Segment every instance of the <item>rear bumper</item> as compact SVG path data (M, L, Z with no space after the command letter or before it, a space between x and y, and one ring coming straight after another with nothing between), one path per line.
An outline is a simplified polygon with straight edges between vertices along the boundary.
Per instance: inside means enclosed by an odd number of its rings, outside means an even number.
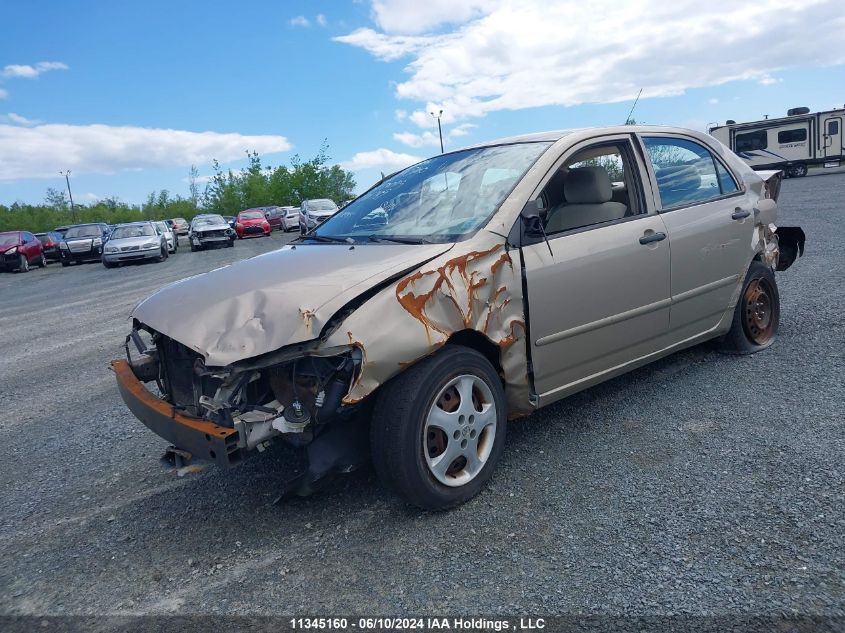
M112 361L111 366L116 376L119 391L123 400L132 413L148 428L180 449L187 451L196 459L211 461L226 468L243 460L245 450L238 446L238 433L234 428L223 427L203 419L197 418L180 413L169 403L160 399L147 390L134 374L128 362L122 359Z

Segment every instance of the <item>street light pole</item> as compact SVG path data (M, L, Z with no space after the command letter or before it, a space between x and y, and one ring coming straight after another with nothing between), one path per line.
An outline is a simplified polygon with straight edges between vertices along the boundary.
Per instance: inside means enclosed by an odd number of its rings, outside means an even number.
M443 112L442 108L437 115L433 112L430 113L433 117L437 119L439 136L441 150L441 154L444 153L443 139L442 134L441 119Z
M73 200L70 186L69 181L69 176L71 173L70 169L63 172L59 171L60 175L64 175L66 179L67 187L68 192L70 201L73 220L75 223L77 220L75 210L75 206Z

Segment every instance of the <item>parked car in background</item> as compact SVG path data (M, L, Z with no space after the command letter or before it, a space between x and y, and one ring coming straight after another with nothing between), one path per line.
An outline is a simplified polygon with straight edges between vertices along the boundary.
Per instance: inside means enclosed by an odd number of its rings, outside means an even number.
M299 207L291 206L285 206L281 208L285 214L282 217L282 230L286 232L297 229L299 225Z
M238 239L246 237L250 237L269 236L272 230L271 226L261 209L249 209L240 212L237 217L234 228Z
M157 225L164 222L138 222L118 225L114 230L105 247L102 258L103 265L107 268L112 268L121 264L136 261L164 261L168 256L169 247L166 235Z
M178 249L178 238L165 221L156 221L154 223L159 232L164 235L167 243L169 253L175 254Z
M236 236L235 232L228 224L222 216L217 214L202 214L194 217L190 225L188 236L192 252L212 246L220 246L233 247Z
M269 223L272 231L273 229L283 230L283 222L284 212L280 206L270 206L268 207L261 207L265 217Z
M60 243L60 254L62 266L68 266L73 262L96 261L101 261L104 242L108 239L110 232L109 225L104 223L94 223L70 226L65 233L63 239Z
M11 231L0 233L0 269L5 271L14 270L21 272L28 272L32 264L43 268L48 264L43 251L42 242L33 234L27 231Z
M775 271L787 269L804 250L805 236L799 227L776 227L781 172L758 174L712 136L674 127L624 125L503 139L433 157L384 180L289 248L281 249L166 286L137 306L131 316L137 353L112 363L122 398L143 423L181 450L224 466L236 465L274 441L286 441L314 457L296 484L307 491L319 478L363 464L370 455L379 477L412 503L428 509L447 509L474 497L491 476L503 452L508 421L682 349L714 338L729 353L750 354L771 346L778 334L780 303ZM744 383L763 383L769 358L739 368Z
M59 245L62 239L62 235L56 231L51 231L44 233L36 233L35 235L42 244L44 255L48 263L52 261L58 262L61 258Z
M176 235L179 236L188 234L190 225L184 218L173 218L171 222Z
M331 217L339 210L334 201L327 199L313 199L311 200L306 200L301 203L299 219L300 231L303 235Z
M229 226L234 230L236 221L236 217L234 216L222 216Z
M54 229L55 232L59 233L59 235L63 237L64 235L70 227L71 226L61 226Z

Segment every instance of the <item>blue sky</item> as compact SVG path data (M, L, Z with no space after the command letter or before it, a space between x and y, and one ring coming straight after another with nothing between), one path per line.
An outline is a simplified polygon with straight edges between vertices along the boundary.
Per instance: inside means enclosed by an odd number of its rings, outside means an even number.
M405 0L269 2L147 2L18 2L4 7L0 28L0 203L43 201L45 189L65 185L58 172L69 168L75 200L83 203L111 195L136 204L155 188L187 195L186 175L192 161L203 175L211 174L211 157L237 169L246 149L258 149L267 164L287 163L295 152L309 159L327 138L332 159L355 171L360 190L370 185L380 174L439 151L431 109L444 109L444 131L449 148L497 137L539 130L622 123L640 86L645 90L634 116L638 121L704 128L710 123L781 115L794 105L825 109L845 104L845 53L840 41L845 25L838 2L811 0L800 4L769 0L742 5L724 0L709 2L641 0L626 3L523 0Z

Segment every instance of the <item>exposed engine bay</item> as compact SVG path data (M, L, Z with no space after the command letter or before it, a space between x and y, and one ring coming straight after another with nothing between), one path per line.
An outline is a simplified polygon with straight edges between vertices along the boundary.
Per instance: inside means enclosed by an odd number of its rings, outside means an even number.
M264 451L276 438L296 447L315 447L320 450L337 439L329 428L345 425L344 435L358 425L354 418L361 405L343 404L342 399L350 391L361 371L363 351L353 346L311 352L305 345L265 359L255 359L223 368L206 366L201 355L182 344L136 321L125 342L126 356L132 371L141 383L155 383L161 398L173 406L174 411L237 431L238 447L247 451L254 449ZM348 471L362 459L353 456L352 445L360 444L366 458L366 442L351 441L347 437L342 464L329 464L331 456L320 455L321 472L311 472L310 483L321 477L334 467ZM358 429L365 439L365 430Z

